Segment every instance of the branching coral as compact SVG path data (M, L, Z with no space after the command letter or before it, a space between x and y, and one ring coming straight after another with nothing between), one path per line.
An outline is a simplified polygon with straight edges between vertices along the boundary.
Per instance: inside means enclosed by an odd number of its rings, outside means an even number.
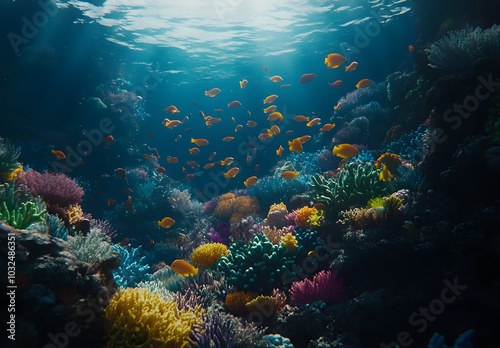
M321 271L314 276L312 280L306 279L291 284L290 294L291 300L301 304L310 303L317 301L323 301L330 304L332 303L341 302L345 297L346 289L344 285L344 281L338 275L338 271Z
M9 184L5 183L0 186L0 220L4 221L15 228L22 229L28 228L32 224L45 222L44 219L46 214L45 203L39 198L41 197L33 198L24 188L16 188L12 182Z
M98 231L94 230L85 235L78 233L73 237L70 237L69 242L69 248L74 255L80 260L91 263L103 262L112 258L116 257L117 251L115 251L108 237Z
M111 300L105 311L104 321L107 333L107 347L156 347L179 348L188 346L188 338L193 325L203 325L202 316L204 312L199 306L192 311L178 309L175 301L166 301L159 295L152 293L145 289L132 288L120 290Z
M190 259L193 264L197 267L208 268L213 268L216 262L220 260L223 255L228 255L229 251L225 244L219 243L209 243L198 246L192 253Z
M0 137L0 181L10 181L16 177L22 169L22 165L17 161L21 153L20 148L16 147L11 144L10 140Z
M61 173L54 174L47 172L43 174L32 170L28 170L18 177L15 184L27 186L32 194L41 196L44 201L47 205L47 208L50 213L55 213L62 217L66 217L68 205L80 203L84 194L83 189L72 179L66 175Z
M140 257L140 247L134 248L130 251L116 244L113 246L120 254L121 258L120 265L117 269L113 271L113 277L119 287L129 287L136 286L141 281L149 280L150 275L147 273L151 267L145 263L145 256Z

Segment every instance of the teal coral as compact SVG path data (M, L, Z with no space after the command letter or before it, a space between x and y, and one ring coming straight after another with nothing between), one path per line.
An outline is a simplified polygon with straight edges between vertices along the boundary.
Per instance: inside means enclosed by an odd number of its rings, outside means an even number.
M69 240L69 248L78 259L85 262L93 263L102 262L114 258L117 254L106 235L96 230L92 230L86 235L78 233Z
M349 162L345 165L337 177L328 179L321 175L317 175L313 177L313 188L316 194L316 200L326 205L330 210L339 211L347 209L353 205L359 204L364 205L371 198L383 195L389 190L385 182L379 180L379 173L372 163Z
M44 219L46 214L45 203L39 198L41 197L32 198L26 189L15 188L13 181L9 185L7 183L0 185L0 220L4 221L8 224L19 229L27 229L31 224L45 222Z

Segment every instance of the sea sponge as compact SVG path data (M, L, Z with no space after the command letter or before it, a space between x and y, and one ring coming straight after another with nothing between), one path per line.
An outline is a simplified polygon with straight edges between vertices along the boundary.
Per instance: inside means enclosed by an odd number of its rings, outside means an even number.
M191 254L190 260L196 267L209 268L213 268L218 260L219 261L222 255L228 255L229 253L227 246L221 243L209 243L198 246Z
M193 311L178 309L175 301L166 301L161 296L140 288L127 288L119 291L111 300L105 311L104 322L107 333L107 348L118 347L188 347L188 338L193 325L203 325L202 316L205 312L200 306L196 306Z
M294 235L292 233L288 233L282 237L281 242L282 242L284 247L289 250L291 251L295 250L295 249L298 244L298 242Z
M313 207L309 207L305 206L296 210L295 224L304 229L307 228L307 222L310 216L316 213L317 213L317 209Z
M397 175L398 171L397 172L398 167L402 164L402 157L397 154L386 152L378 157L374 164L377 169L380 169L382 164L384 164L392 175Z
M281 202L277 204L272 204L270 207L267 217L264 222L268 226L280 228L288 225L287 221L286 216L288 213L287 206L283 203Z
M252 292L237 291L226 295L225 304L226 308L233 314L237 315L241 315L245 314L247 310L246 305L248 303L257 297L257 294Z
M84 214L82 209L80 205L79 204L75 204L73 205L69 205L68 209L67 210L67 215L69 223L73 225L74 224L84 219Z

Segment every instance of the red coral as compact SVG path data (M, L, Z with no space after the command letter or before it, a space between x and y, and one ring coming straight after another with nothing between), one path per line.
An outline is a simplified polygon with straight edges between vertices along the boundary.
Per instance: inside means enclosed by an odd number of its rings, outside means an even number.
M306 279L291 284L290 293L290 298L294 301L302 304L311 303L317 301L323 301L328 304L340 302L344 300L346 291L343 279L338 276L337 271L322 271L314 276L312 280Z
M29 188L30 192L35 196L39 196L46 202L48 213L57 214L61 217L65 217L67 213L67 208L72 204L80 203L84 194L83 189L72 179L66 175L61 173L54 174L46 172L42 174L42 173L32 170L28 170L18 177L16 181L17 185L24 185Z

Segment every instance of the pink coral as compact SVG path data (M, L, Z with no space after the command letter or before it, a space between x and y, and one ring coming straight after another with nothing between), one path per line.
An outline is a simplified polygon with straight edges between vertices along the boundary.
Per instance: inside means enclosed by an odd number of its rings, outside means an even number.
M57 214L61 217L65 217L67 213L67 209L70 205L80 203L84 194L83 190L78 184L78 183L66 175L61 173L54 174L48 172L42 173L32 170L28 170L18 177L16 181L16 185L23 185L29 188L30 192L35 196L39 196L43 199L47 206L49 213Z
M337 271L321 271L314 276L312 280L306 279L291 284L290 293L290 298L294 301L302 304L311 303L317 301L323 301L328 304L340 302L344 300L346 291L343 279L339 277Z

